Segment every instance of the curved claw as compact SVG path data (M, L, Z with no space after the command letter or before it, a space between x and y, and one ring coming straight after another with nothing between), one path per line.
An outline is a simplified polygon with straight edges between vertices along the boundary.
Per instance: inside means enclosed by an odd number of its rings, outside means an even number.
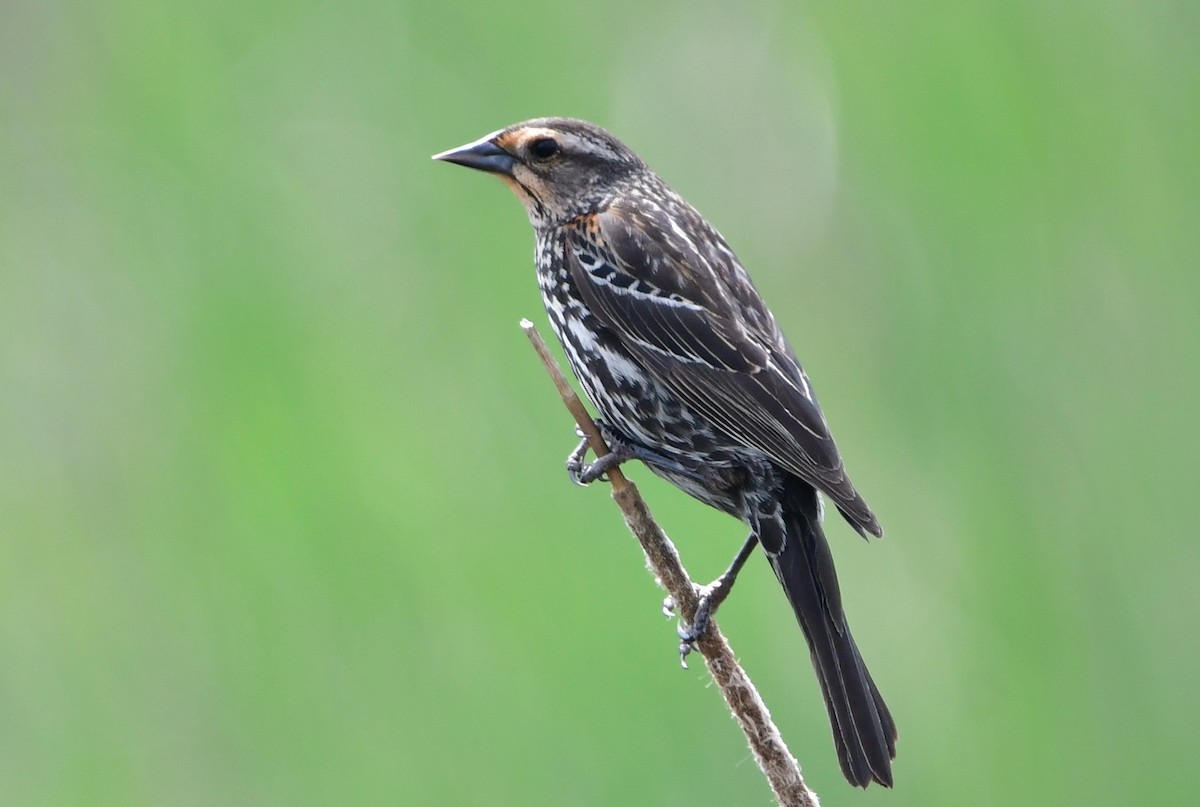
M566 463L566 469L569 477L574 484L581 486L585 486L589 483L583 480L588 466L584 461L589 447L586 439L583 439L579 444L568 456Z
M694 643L684 641L680 643L679 651L681 667L686 670L690 668L687 662L687 657L695 648Z
M714 606L720 602L714 603L713 587L709 586L701 591L698 606L693 620L686 626L680 624L677 629L677 633L680 639L680 651L681 667L688 669L686 658L695 648L696 643L708 632Z

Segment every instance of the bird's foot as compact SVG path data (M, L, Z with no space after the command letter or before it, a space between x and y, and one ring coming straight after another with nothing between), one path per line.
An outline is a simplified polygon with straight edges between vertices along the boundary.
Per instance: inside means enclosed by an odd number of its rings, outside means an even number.
M586 484L583 480L583 472L587 464L585 461L586 455L590 447L588 441L585 437L568 456L565 464L568 475L572 482L582 486Z
M708 632L712 618L730 590L724 576L706 586L697 586L698 604L694 615L690 622L678 624L677 632L680 640L679 651L682 668L688 668L687 657L695 648L696 643ZM663 610L669 616L673 615L677 609L673 596L664 599Z
M583 436L581 430L577 428L576 432L582 439L576 448L567 456L566 467L569 478L577 485L586 486L597 480L608 481L607 472L624 462L634 458L634 454L630 447L603 428L603 424L598 422L605 440L610 448L610 452L590 463L585 462L590 446L587 438Z

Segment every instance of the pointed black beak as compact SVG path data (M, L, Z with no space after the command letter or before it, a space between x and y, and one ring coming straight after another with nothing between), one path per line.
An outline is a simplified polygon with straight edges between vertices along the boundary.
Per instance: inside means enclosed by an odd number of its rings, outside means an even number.
M512 176L516 158L493 142L496 132L471 143L433 155L432 159L444 161L491 173Z

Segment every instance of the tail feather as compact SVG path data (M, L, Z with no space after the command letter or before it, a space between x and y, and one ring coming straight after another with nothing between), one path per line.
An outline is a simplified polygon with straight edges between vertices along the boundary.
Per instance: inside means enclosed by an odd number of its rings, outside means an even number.
M819 522L816 493L806 485L803 490L795 489L784 503L783 520L785 531L781 542L765 535L759 537L773 568L786 593L804 633L832 725L836 749L844 775L852 785L865 787L874 781L889 788L892 784L891 760L895 757L896 728L890 713L868 671L847 626L832 558Z

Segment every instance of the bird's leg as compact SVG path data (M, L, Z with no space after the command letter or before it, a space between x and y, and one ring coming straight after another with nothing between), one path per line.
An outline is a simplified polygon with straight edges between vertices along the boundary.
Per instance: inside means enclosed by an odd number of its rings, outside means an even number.
M718 608L728 596L739 572L758 544L758 535L752 532L733 560L728 569L709 585L700 587L698 608L690 624L679 628L681 664L686 667L686 657L694 648L695 643L707 632L710 621ZM664 609L674 608L664 603Z
M610 453L587 464L585 460L590 444L577 427L576 434L582 438L580 443L569 455L566 461L567 474L575 484L585 486L598 479L604 479L607 472L616 466L631 460L639 460L656 467L679 474L691 475L695 472L668 456L647 447L628 441L607 428L603 421L597 420L597 425L600 429L603 437L610 449Z
M624 445L620 449L614 448L607 454L590 463L583 463L583 458L586 453L588 446L586 438L580 445L567 459L568 472L573 482L582 486L586 486L599 479L607 481L607 471L635 457Z

